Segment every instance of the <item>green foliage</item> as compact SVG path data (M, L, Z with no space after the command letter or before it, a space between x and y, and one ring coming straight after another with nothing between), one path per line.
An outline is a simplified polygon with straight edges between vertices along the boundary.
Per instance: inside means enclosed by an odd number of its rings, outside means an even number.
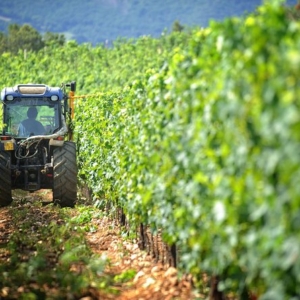
M299 105L299 70L300 58L297 46L300 42L299 23L288 19L285 10L279 5L265 3L255 15L250 15L243 19L233 18L221 23L212 22L209 29L194 31L187 44L181 44L172 48L168 61L159 70L153 69L119 91L103 93L78 103L77 130L80 148L81 174L88 180L99 197L110 199L123 208L132 223L144 222L152 225L153 229L162 228L165 240L171 243L176 242L180 249L181 267L196 275L203 271L219 275L224 278L219 287L227 291L233 290L242 295L247 288L266 299L284 299L299 295L299 193L299 128L300 124Z
M184 27L184 26L180 24L180 22L176 20L173 24L172 29L172 31L180 31L178 32L183 31Z
M70 219L70 223L76 225L73 227L76 231L76 229L79 224L80 228L81 228L88 232L95 232L97 231L97 227L95 225L91 224L91 221L95 218L99 219L98 218L102 217L102 215L100 211L95 211L95 209L86 207L77 207L79 214Z
M93 254L89 248L85 241L84 233L85 229L83 224L79 225L74 223L74 219L80 215L75 215L70 221L70 210L66 209L62 210L55 207L42 208L37 204L32 204L19 206L19 203L14 203L15 206L10 209L12 216L10 221L14 227L15 230L11 233L9 243L2 246L10 256L6 261L2 261L0 268L1 290L1 295L8 293L11 299L58 299L67 298L70 291L74 295L80 295L90 288L100 289L107 292L111 289L110 285L113 280L110 276L103 273L108 262L106 258ZM92 209L82 207L78 207L78 212L86 213L88 210L91 214ZM89 218L85 223L92 222Z
M38 31L29 25L27 24L20 26L16 24L11 24L8 28L8 34L6 43L7 49L4 50L9 51L13 53L17 53L20 49L29 51L31 50L35 51L39 50L44 46L41 35L40 35Z
M159 68L163 63L173 47L188 40L190 35L176 32L170 35L164 35L160 39L156 39L149 37L145 37L135 40L117 40L114 44L113 48L109 49L102 46L92 47L88 44L79 45L73 41L69 42L63 47L47 47L37 52L29 52L25 55L21 52L16 55L5 53L0 56L0 64L2 69L5 70L0 78L0 87L13 86L17 83L26 83L30 82L39 83L46 83L49 85L57 86L62 82L68 82L75 79L78 84L77 88L82 93L89 93L98 92L104 90L116 89L120 90L137 79L141 78L146 73L147 76Z
M54 47L55 46L57 47L65 45L66 39L65 35L57 33L50 32L46 32L43 36L43 39L45 46L50 46Z
M1 103L0 108L0 132L2 132L3 128L3 108Z
M115 276L114 279L115 282L118 283L123 283L131 280L135 277L136 273L136 271L134 270L130 270L130 269L126 271L124 271L124 272L120 274Z
M27 51L32 51L36 52L46 47L60 47L64 45L66 40L64 35L50 32L46 32L43 36L34 28L27 24L21 26L17 24L10 24L8 27L8 34L0 32L0 54L5 52L9 52L13 54L17 54L20 50L24 52L25 59Z

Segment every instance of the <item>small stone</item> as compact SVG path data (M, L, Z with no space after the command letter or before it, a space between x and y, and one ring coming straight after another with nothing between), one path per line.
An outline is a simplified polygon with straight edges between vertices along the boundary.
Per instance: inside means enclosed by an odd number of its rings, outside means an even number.
M138 272L135 276L133 280L133 283L137 283L138 280L145 275L145 272L141 270L141 271Z
M157 274L163 269L159 266L154 266L151 270L151 274L155 276L159 275Z
M150 277L149 276L146 280L146 282L141 286L145 289L146 289L151 285L152 285L156 282L154 278Z
M164 277L173 277L177 276L177 269L173 267L169 267L166 271L164 275Z

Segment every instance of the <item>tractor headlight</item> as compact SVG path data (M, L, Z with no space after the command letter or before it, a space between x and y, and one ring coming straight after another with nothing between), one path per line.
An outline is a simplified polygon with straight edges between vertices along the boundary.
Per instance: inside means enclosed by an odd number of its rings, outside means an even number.
M11 101L14 99L13 95L7 95L6 98L6 100Z
M58 99L58 95L52 95L51 98L52 101L57 101Z

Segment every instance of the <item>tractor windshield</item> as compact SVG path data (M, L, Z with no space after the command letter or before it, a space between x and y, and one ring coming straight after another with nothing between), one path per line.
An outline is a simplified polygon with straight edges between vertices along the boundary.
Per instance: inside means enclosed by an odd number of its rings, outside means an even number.
M52 134L60 128L59 109L58 103L54 103L46 100L46 101L42 98L26 98L22 99L22 98L15 101L10 102L6 102L4 111L5 135L11 135L17 137L27 137L37 135L48 135Z

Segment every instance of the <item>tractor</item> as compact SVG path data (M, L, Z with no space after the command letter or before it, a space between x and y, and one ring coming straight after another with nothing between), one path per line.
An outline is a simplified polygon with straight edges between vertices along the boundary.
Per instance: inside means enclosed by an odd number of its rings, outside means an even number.
M53 203L63 207L75 207L77 195L77 178L76 145L73 140L74 97L76 88L76 82L69 82L58 87L53 87L43 84L18 84L13 87L2 88L1 95L3 122L0 133L0 207L6 206L12 203L12 190L17 189L33 192L43 189L52 189Z

